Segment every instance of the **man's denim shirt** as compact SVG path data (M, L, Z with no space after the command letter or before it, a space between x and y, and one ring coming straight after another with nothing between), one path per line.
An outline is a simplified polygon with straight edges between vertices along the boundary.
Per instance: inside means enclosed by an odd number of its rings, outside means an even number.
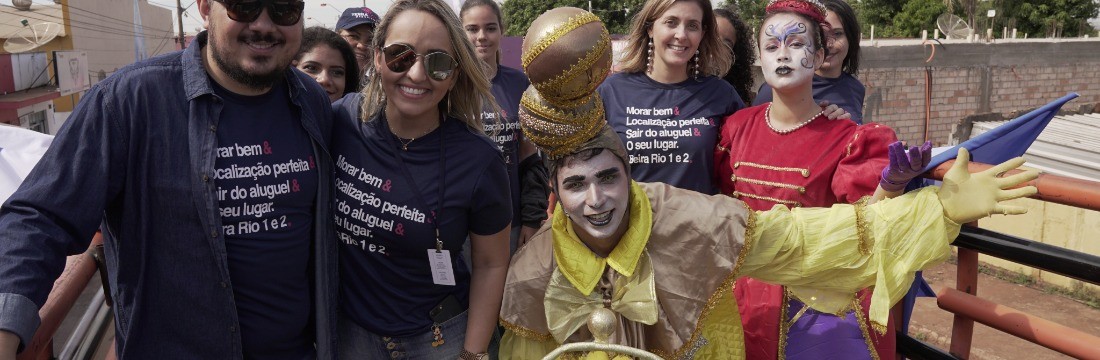
M219 115L222 105L203 66L201 49L208 37L203 31L188 49L132 64L89 89L37 167L0 210L0 328L18 334L23 349L39 325L38 311L65 264L65 256L83 252L102 224L116 325L117 349L120 358L149 359L242 359L242 347L213 176ZM311 263L315 267L314 296L318 358L334 358L336 279L336 243L332 234L330 202L333 165L326 146L331 128L331 108L326 94L314 80L289 67L287 71L291 103L300 111L302 126L311 137L319 175L314 233Z

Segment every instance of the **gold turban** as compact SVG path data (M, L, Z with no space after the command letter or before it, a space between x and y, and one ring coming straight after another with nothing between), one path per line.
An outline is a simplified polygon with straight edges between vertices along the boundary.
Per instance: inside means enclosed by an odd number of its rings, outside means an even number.
M525 136L541 149L548 159L555 160L586 149L601 148L609 149L628 164L626 152L618 135L607 125L603 102L595 91L609 73L611 64L610 35L597 16L578 8L563 7L549 10L537 18L529 28L522 47L522 65L532 85L522 95L519 113L521 127Z

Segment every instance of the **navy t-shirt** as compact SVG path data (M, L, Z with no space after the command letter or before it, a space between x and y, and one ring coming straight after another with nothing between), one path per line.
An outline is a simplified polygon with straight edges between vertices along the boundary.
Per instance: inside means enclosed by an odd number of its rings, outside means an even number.
M861 125L863 119L862 112L865 95L865 87L859 80L847 73L843 73L839 78L828 78L816 75L813 78L813 98L818 101L826 100L844 109L851 114L851 120ZM773 101L772 88L765 82L760 88L758 93L753 102L753 106L764 104Z
M519 226L520 216L520 204L519 163L524 159L519 159L519 141L521 134L519 127L518 110L522 94L529 85L529 81L522 71L498 65L496 75L492 81L491 93L503 113L503 121L499 121L491 108L487 107L482 111L481 120L484 125L485 131L497 144L499 149L503 154L508 173L512 200L513 226Z
M246 358L282 359L304 359L313 355L311 278L309 268L313 229L313 211L317 195L318 177L310 138L302 126L298 112L291 108L287 85L283 81L266 94L258 96L240 96L219 87L212 81L223 105L217 129L218 148L216 154L214 179L222 223L229 271L241 329L240 336Z
M603 100L608 122L624 142L630 158L631 174L635 180L645 182L660 182L706 194L717 194L718 188L713 178L713 153L719 134L720 121L726 116L744 107L744 103L730 84L717 77L705 77L698 80L691 79L675 84L664 84L653 80L643 73L618 73L611 76L597 89Z
M331 147L336 162L335 221L340 245L341 293L341 309L351 320L373 333L386 336L407 336L427 332L433 323L429 316L430 310L451 294L467 307L471 272L463 260L462 247L469 233L489 236L506 228L512 219L510 193L501 190L508 186L508 174L497 145L485 136L473 131L458 119L449 118L437 129L409 143L406 151L402 151L381 114L368 122L362 122L347 111L338 111ZM444 249L450 251L456 286L434 285L427 250L435 248L435 231L433 214L437 215ZM344 110L343 101L356 101L357 97L346 97L333 105L335 110ZM443 190L443 206L439 213L441 186Z

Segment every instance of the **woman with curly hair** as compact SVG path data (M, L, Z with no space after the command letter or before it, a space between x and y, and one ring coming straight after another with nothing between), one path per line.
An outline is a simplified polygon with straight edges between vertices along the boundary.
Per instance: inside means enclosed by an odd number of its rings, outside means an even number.
M732 85L742 99L751 102L755 98L756 94L752 92L751 88L753 84L752 66L756 59L750 30L738 14L731 9L723 8L716 8L715 12L717 23L717 32L726 46L730 49L733 56L733 63L725 75L723 79Z

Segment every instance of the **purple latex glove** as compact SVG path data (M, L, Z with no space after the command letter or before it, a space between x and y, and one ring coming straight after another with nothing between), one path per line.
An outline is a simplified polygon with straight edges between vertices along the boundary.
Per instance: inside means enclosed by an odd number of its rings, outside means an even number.
M931 159L931 150L932 146L930 141L926 142L921 147L909 147L907 152L905 145L900 141L888 145L889 165L882 171L880 183L880 187L887 191L892 192L902 191L910 180L920 175L923 168L928 165Z

